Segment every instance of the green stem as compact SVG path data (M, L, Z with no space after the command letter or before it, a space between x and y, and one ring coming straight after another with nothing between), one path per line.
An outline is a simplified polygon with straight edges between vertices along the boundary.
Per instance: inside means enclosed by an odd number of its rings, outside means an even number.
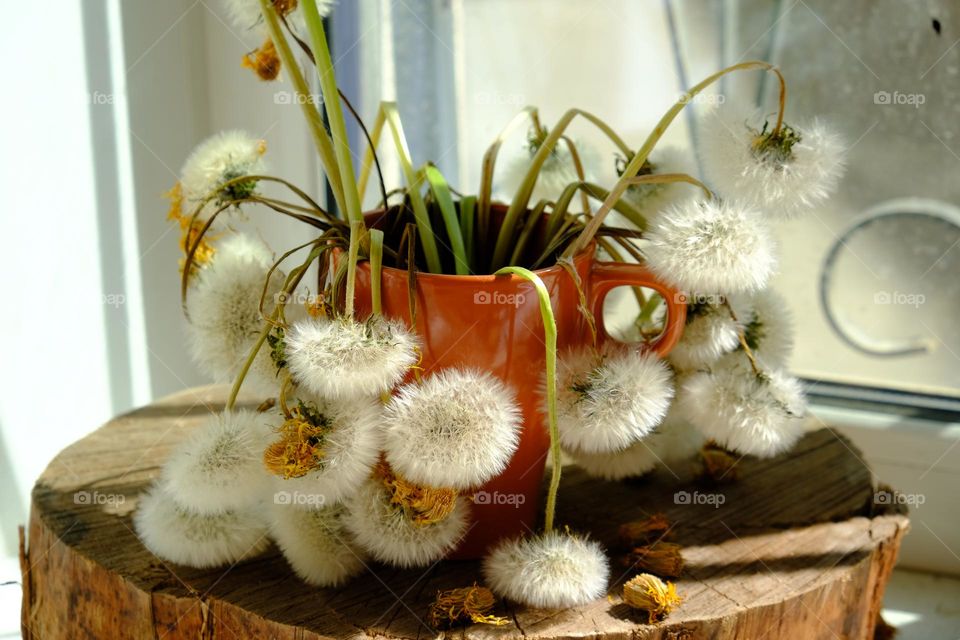
M307 84L282 29L276 12L270 0L259 0L263 16L284 67L289 74L303 112L313 137L338 207L342 211L347 211L343 187L332 142L325 128L319 112L314 104Z
M562 461L557 420L556 392L557 327L548 291L542 280L533 272L520 267L508 266L497 271L495 275L516 275L529 281L534 285L538 298L544 330L546 353L546 391L552 472L545 510L545 533L553 532L557 497L562 471Z
M364 228L362 221L352 221L351 228L346 278L345 313L347 318L352 319L354 315L354 302L357 264L359 255L359 249Z
M235 380L228 398L225 409L228 411L233 409L244 381L257 355L265 342L270 332L274 327L285 303L280 302L275 307L269 319L266 320L257 340L252 347L239 374ZM323 253L325 247L315 247L301 265L292 271L285 283L281 300L286 300L299 284L312 262Z
M423 170L423 175L427 181L441 212L447 232L450 243L455 265L455 271L457 275L470 275L470 270L456 209L448 183L440 171L432 165L426 165Z
M603 203L592 221L585 228L581 234L568 248L564 255L574 255L586 247L615 203L622 195L631 179L635 178L650 154L664 134L669 126L684 108L691 103L694 97L723 76L741 70L775 70L781 85L781 101L778 122L782 122L782 114L785 107L785 83L783 77L772 64L760 61L748 61L725 68L708 77L683 94L678 100L661 118L638 151L634 154L625 168L621 178L611 190L610 195Z
M371 302L373 315L378 316L382 315L382 307L381 284L384 235L383 231L379 229L370 229L370 267L371 289Z
M352 223L359 222L363 225L362 213L345 121L339 97L334 68L322 23L315 0L301 0L304 17L310 36L326 112L340 175L346 206L346 219Z

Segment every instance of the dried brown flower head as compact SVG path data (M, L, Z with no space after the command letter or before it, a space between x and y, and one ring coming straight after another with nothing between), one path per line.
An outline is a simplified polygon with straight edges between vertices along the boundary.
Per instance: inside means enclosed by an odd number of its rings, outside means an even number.
M241 62L242 67L253 70L262 81L271 81L277 78L281 69L281 62L278 54L272 39L268 38L260 47L245 55Z
M716 483L733 481L737 479L736 465L740 459L721 447L715 442L711 440L706 443L700 451L700 455L703 465L703 476Z
M635 547L622 559L626 565L664 577L679 577L683 569L682 549L681 545L667 542L655 542L648 545Z
M442 521L452 512L455 506L457 497L457 491L445 488L436 488L413 484L397 475L385 461L381 461L374 472L381 480L384 485L392 494L391 503L402 508L410 519L418 525L427 525Z
M490 589L474 585L470 587L452 589L438 592L435 600L428 613L428 621L434 628L445 629L460 623L475 623L499 626L509 624L509 619L491 614L496 601L494 596Z
M665 537L671 526L665 515L661 514L656 514L642 520L628 522L619 527L619 538L625 546L631 546L648 544Z
M682 602L682 598L677 594L675 586L672 582L665 582L656 576L642 572L624 584L622 596L625 603L634 608L646 611L649 617L648 621L652 623L663 618Z

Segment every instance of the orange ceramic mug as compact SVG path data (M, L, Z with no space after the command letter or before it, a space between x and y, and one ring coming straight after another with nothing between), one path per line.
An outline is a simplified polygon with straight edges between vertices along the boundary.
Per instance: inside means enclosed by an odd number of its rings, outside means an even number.
M541 392L545 366L544 330L537 297L532 284L516 276L464 276L417 273L415 331L422 341L424 375L448 367L469 367L492 373L515 391L524 422L518 448L504 472L473 492L471 529L451 558L477 558L499 539L536 529L542 481L549 445ZM686 307L678 293L639 264L597 262L593 245L573 260L595 320L599 340L609 340L603 324L603 300L612 288L625 285L646 287L658 291L668 306L664 331L656 340L643 346L663 356L678 342L684 326ZM549 292L558 330L558 350L591 342L590 330L578 307L578 291L570 274L558 265L536 271ZM406 269L382 268L382 305L384 315L411 325ZM358 268L355 302L359 318L370 314L370 274L368 262Z

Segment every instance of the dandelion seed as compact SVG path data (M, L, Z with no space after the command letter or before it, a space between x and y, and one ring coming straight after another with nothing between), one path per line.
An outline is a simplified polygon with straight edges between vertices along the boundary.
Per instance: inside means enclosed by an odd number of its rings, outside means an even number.
M806 404L802 389L797 380L779 371L761 371L758 376L743 362L747 359L738 352L726 356L708 371L694 374L687 379L678 400L682 414L706 436L715 440L723 447L744 454L769 457L790 449L802 434Z
M446 369L425 378L420 384L412 383L402 387L386 407L386 458L394 469L404 477L420 484L461 489L478 486L500 473L506 466L518 446L521 417L513 395L505 385L491 375L472 370Z
M389 391L403 380L412 365L416 363L417 338L398 322L372 316L367 322L358 322L345 318L329 318L319 317L293 323L286 336L286 355L291 372L298 383L320 396L341 399L378 396Z
M609 570L607 558L597 542L573 534L554 531L533 537L505 540L484 559L483 570L487 581L494 593L528 606L540 608L562 608L583 605L601 597L606 592Z
M590 454L622 451L648 434L662 421L667 412L674 392L671 371L657 356L625 349L597 351L591 348L569 350L558 360L557 407L561 444L570 451Z
M730 104L708 113L702 128L701 145L703 165L707 177L723 196L753 205L769 215L789 218L824 202L836 188L844 170L844 150L842 140L821 122L815 121L802 127L795 127L785 124L775 136L770 122L754 114L750 114L741 106Z
M648 237L650 243L644 253L649 267L665 281L685 291L713 291L724 294L758 291L764 287L773 273L776 262L772 237L767 225L755 211L732 202L690 200L685 203L672 206L660 214L654 222Z
M213 514L201 514L178 505L171 495L155 487L141 497L134 519L136 531L144 545L153 553L163 559L174 563L197 568L207 568L234 563L262 552L269 544L266 523L254 510L234 510Z
M300 509L290 505L273 504L271 512L270 534L297 575L307 583L319 586L338 586L364 569L363 552L352 543L343 525L346 508L341 505L310 510Z

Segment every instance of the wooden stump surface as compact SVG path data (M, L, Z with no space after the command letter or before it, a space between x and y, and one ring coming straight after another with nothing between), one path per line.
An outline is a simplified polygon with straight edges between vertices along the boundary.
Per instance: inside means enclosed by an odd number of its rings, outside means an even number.
M742 459L737 482L712 485L697 477L694 461L634 482L612 483L589 478L575 466L565 466L557 519L575 530L589 531L610 550L612 574L608 597L582 607L559 611L532 610L501 600L495 612L512 620L504 628L476 625L445 632L461 638L547 638L590 637L645 639L743 638L870 638L908 517L901 512L878 513L874 507L874 482L857 449L832 430L824 429L807 434L790 454L771 460ZM203 638L431 638L439 634L426 623L426 613L437 591L483 582L477 561L443 561L427 570L400 570L376 564L341 589L307 587L294 575L276 549L227 569L200 570L167 564L146 551L133 531L132 511L173 447L211 411L220 409L226 392L220 387L189 390L116 419L63 451L51 463L34 487L28 549L24 556L24 630L27 638ZM685 570L676 582L684 603L662 623L645 625L646 617L620 601L620 586L636 572L621 565L615 550L619 524L663 512L675 524L670 540L684 545ZM674 494L724 496L701 504L678 504Z

